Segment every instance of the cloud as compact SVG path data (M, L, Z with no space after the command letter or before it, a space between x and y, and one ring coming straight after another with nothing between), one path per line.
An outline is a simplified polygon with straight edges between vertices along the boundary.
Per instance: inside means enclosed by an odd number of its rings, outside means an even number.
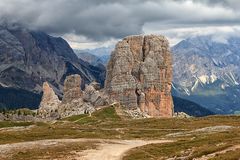
M226 26L206 26L204 27L200 26L196 26L192 27L188 26L173 28L167 28L159 30L155 30L149 27L144 28L146 34L153 34L151 33L158 34L166 35L169 40L171 46L175 45L176 44L180 41L182 40L190 37L201 36L211 35L211 36L213 40L214 41L222 43L227 43L228 38L231 37L236 36L240 37L240 25L230 26Z
M82 0L0 0L0 19L6 19L11 22L17 22L27 26L29 28L42 30L50 34L62 35L70 39L74 39L75 35L79 37L77 42L71 41L74 43L82 42L84 43L106 41L112 41L112 39L119 39L131 34L152 33L159 31L167 31L176 30L180 28L185 29L189 29L199 27L204 28L214 26L235 26L240 25L240 10L239 12L240 2L237 0L120 0L88 0L90 1Z

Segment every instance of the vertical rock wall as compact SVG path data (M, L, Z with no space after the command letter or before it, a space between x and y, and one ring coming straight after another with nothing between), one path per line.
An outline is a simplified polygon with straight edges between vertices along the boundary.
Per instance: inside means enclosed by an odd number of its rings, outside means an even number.
M144 112L148 113L149 115L154 116L171 117L173 114L173 105L171 93L172 71L172 59L167 39L162 36L149 35L147 36L132 36L124 38L122 41L118 42L115 49L112 53L110 60L107 67L107 72L105 84L105 88L109 95L111 99L118 101L123 105L131 109L135 109L138 107Z

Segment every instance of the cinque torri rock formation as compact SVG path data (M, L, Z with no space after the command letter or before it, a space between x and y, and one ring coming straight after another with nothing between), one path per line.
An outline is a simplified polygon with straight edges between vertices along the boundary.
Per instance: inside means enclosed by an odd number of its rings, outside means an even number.
M172 59L170 51L168 42L166 38L162 36L150 35L143 36L139 35L140 36L130 36L125 38L121 41L117 43L115 49L112 53L110 60L107 66L107 73L105 83L105 89L108 94L112 100L120 102L123 105L130 109L135 109L140 108L142 112L146 112L150 116L173 117L173 103L171 93L172 71Z
M167 39L162 36L149 35L145 36L132 36L124 38L123 40L117 43L115 49L112 53L110 60L107 67L107 73L105 83L105 88L101 91L99 84L95 82L85 86L85 90L81 90L81 83L82 81L80 75L72 75L67 77L64 82L63 97L62 102L60 102L55 94L48 84L44 82L43 89L44 92L39 110L39 114L45 117L50 117L55 114L51 112L56 112L60 118L80 114L87 113L95 111L97 107L107 105L111 102L119 102L126 109L130 111L139 110L140 108L141 113L145 113L150 116L171 117L173 116L173 103L171 93L172 71L172 59Z

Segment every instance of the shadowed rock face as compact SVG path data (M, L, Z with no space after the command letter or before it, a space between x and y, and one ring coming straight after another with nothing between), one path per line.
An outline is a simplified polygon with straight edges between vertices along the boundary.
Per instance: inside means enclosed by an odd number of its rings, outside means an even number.
M171 93L172 71L172 61L171 54L169 48L168 41L162 36L147 35L149 36L132 36L124 38L123 40L117 43L115 49L112 53L110 60L107 66L107 72L105 84L105 88L111 99L118 101L127 107L131 109L136 109L138 106L143 112L147 112L149 115L154 116L171 117L173 113L173 105Z

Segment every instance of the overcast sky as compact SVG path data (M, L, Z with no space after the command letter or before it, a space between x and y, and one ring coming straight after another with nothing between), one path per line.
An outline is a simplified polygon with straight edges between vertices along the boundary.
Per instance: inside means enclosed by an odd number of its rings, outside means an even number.
M114 44L117 40L129 35L136 34L162 34L168 37L171 44L172 45L187 37L200 34L218 34L219 40L224 39L226 35L233 34L239 34L240 28L240 0L0 0L0 18L12 22L18 22L32 29L37 29L42 30L50 34L58 36L63 36L70 44L74 48L91 48Z

